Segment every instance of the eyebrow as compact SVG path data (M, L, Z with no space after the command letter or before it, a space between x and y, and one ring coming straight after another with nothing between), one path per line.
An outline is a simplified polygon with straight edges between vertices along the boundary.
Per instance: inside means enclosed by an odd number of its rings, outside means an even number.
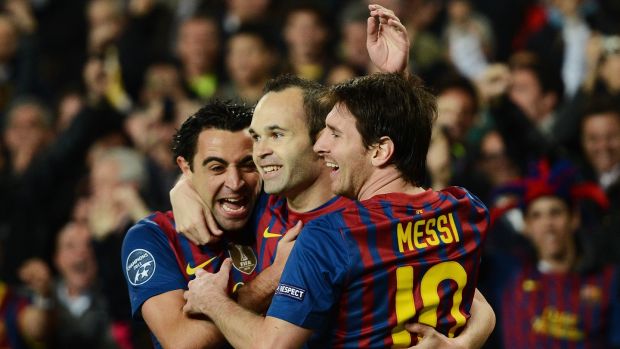
M208 163L213 162L219 162L226 165L228 164L228 162L221 158L212 156L204 159L202 163L202 166L206 166Z

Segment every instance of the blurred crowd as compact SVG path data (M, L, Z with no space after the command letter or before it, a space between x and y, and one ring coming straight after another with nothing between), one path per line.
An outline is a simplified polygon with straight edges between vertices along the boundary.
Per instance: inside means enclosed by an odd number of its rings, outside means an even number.
M137 348L150 346L144 327L131 321L127 292L120 266L120 247L125 230L151 211L170 209L168 192L180 173L170 151L172 136L187 117L211 98L228 99L254 106L267 79L286 72L329 85L375 71L366 51L367 3L363 1L189 0L3 0L0 13L0 347L103 348ZM497 207L504 198L496 190L526 175L530 163L541 158L569 160L581 179L590 181L606 192L610 205L603 207L583 201L576 235L582 271L620 261L620 38L620 2L612 0L380 0L375 1L395 11L407 29L412 43L409 70L421 76L438 99L438 116L427 161L429 187L464 186L481 198L489 207ZM489 255L518 253L514 246L527 245L522 212L514 209L498 217L486 246ZM493 305L499 275L483 263L479 282ZM492 337L487 347L494 347L500 343Z

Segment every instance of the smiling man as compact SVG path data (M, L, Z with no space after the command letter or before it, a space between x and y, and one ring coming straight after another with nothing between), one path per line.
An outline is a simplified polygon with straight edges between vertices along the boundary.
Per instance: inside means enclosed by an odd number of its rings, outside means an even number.
M398 74L378 74L352 80L333 88L327 96L334 106L326 119L326 128L316 142L313 149L324 159L330 173L331 191L359 201L314 220L304 228L287 263L266 318L260 317L237 306L222 290L228 281L229 262L225 262L220 273L202 275L190 283L185 310L204 313L211 318L234 346L241 347L301 347L313 333L321 334L311 344L317 347L407 347L417 341L404 327L411 321L431 326L448 337L458 335L463 329L473 301L481 249L488 222L488 211L478 199L462 188L450 188L437 192L420 188L435 110L435 100L415 79ZM265 163L267 170L277 170L279 164ZM237 330L243 324L243 333Z
M157 212L140 221L127 232L122 251L122 261L129 290L133 316L144 320L153 334L153 340L156 347L173 348L219 347L226 342L213 323L203 318L191 318L182 312L184 291L198 269L218 271L225 258L232 258L234 266L227 292L236 292L239 285L254 278L257 259L251 247L251 234L243 233L243 228L250 225L253 210L260 187L260 180L252 159L252 141L246 131L251 119L251 109L216 101L206 105L184 123L174 138L174 151L176 162L196 190L199 199L208 204L212 215L226 233L221 240L202 246L196 245L182 235L176 234L174 217L171 212ZM263 304L264 300L254 299L242 292L238 292L240 302L246 301L250 304Z

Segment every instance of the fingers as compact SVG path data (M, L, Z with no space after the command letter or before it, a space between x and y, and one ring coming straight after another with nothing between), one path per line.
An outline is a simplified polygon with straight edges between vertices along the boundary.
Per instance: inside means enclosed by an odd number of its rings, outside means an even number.
M218 273L218 274L222 273L225 275L229 275L232 267L232 259L230 258L226 258L222 264Z
M282 239L284 241L289 242L294 240L297 238L303 227L303 223L299 220L295 225L295 226L288 230Z
M208 208L204 207L203 209L206 222L206 227L209 230L204 232L207 237L211 237L209 235L220 236L224 233L223 232L219 227L217 223L214 218L212 213ZM209 231L212 234L208 234Z
M410 332L414 334L416 334L420 337L430 336L431 334L435 332L435 330L431 327L423 324L417 323L407 323L409 324L405 324L405 329Z

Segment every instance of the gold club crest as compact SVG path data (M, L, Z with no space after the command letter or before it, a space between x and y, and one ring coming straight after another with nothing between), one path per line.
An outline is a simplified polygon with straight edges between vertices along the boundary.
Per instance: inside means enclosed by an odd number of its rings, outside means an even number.
M230 244L228 251L231 258L234 268L245 274L251 274L255 270L257 263L257 258L253 250L250 246L239 245L235 244Z

